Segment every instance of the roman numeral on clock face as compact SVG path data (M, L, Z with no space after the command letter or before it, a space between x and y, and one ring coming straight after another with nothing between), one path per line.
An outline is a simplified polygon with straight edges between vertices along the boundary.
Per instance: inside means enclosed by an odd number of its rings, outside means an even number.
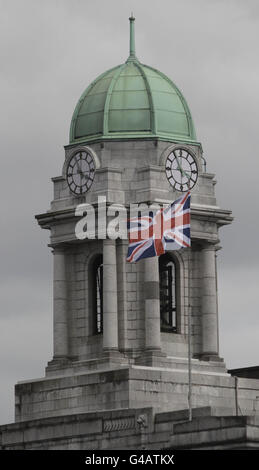
M187 151L187 149L179 147L175 149L168 155L165 166L166 175L169 182L172 187L177 191L184 192L192 189L196 183L198 178L198 168L196 160L191 151Z
M66 175L67 177L67 183L70 191L76 195L81 195L89 190L94 180L95 168L95 164L92 156L90 152L81 150L74 153L70 159L68 163Z

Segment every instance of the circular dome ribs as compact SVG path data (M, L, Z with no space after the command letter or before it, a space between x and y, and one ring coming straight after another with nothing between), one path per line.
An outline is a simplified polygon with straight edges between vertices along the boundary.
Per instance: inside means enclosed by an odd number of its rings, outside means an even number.
M136 65L140 72L146 85L146 88L148 96L150 108L150 114L151 120L150 124L151 126L151 130L154 135L156 135L157 126L156 125L156 119L154 105L151 88L147 77L142 68L140 63L137 60L135 64Z
M118 67L118 69L115 73L112 79L107 92L104 109L103 124L103 135L108 135L109 131L108 121L109 119L109 115L110 103L113 90L116 83L122 71L125 67L126 63Z
M70 129L69 139L70 143L77 141L82 140L81 138L77 138L75 135L76 131L76 124L81 107L84 101L96 84L104 77L120 66L115 66L99 75L84 91L80 97L74 110L71 122ZM85 141L87 136L83 137Z
M170 78L162 72L152 67L147 65L141 64L142 66L147 68L153 71L161 76L166 82L170 84L171 88L175 90L177 95L181 102L187 118L188 128L188 133L192 140L196 141L198 139L197 138L192 118L190 110L186 101L181 91L180 90ZM152 91L151 94L152 96Z
M130 55L125 63L112 68L102 74L93 81L81 96L73 114L70 130L70 144L103 140L152 139L158 139L171 142L192 143L197 143L195 131L190 111L185 99L180 91L168 77L156 69L140 63L135 54L134 18L130 17Z

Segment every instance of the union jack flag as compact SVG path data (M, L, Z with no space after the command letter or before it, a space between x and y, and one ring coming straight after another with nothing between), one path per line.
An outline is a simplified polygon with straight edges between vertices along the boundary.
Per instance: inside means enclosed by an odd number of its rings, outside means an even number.
M169 250L178 250L183 247L191 247L190 230L190 190L187 193L166 207L158 210L155 214L152 213L146 216L136 217L129 219L128 227L129 241L127 260L129 262L135 262L144 258L158 256Z

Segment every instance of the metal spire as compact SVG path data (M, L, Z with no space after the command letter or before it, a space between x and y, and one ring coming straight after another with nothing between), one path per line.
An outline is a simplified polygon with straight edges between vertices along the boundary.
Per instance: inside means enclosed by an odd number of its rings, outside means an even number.
M135 30L134 26L135 18L133 17L133 13L131 13L131 17L129 18L130 24L130 54L128 60L128 61L132 61L137 60L135 53Z

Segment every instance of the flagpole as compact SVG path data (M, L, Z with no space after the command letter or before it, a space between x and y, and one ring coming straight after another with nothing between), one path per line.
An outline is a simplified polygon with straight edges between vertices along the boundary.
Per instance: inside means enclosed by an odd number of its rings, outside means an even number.
M192 365L191 361L192 357L191 336L191 281L191 247L190 245L188 252L188 404L189 410L188 417L189 421L192 421ZM189 182L189 192L190 190L190 180ZM191 240L191 234L190 236L190 242ZM191 207L190 209L190 214L191 212Z
M190 272L191 258L190 253L191 255L191 248L190 246L188 253L188 395L189 417L189 421L192 421L192 371L191 356L192 358L191 349L191 308L190 295L191 291L190 286L191 277Z

